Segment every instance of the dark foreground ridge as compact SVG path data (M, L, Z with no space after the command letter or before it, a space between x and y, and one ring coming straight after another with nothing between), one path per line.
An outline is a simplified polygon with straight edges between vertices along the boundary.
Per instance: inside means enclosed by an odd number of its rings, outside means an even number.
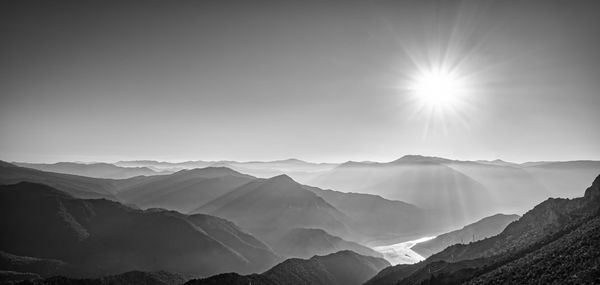
M220 274L209 278L189 281L187 285L237 284L272 285L293 285L297 284L334 285L356 285L361 284L377 273L377 272L390 264L385 259L360 255L351 251L342 251L324 256L315 256L309 259L289 259L279 264L262 274L255 274L243 276L235 273Z
M132 271L120 274L107 276L101 278L93 279L79 279L63 277L53 277L45 279L34 279L17 283L23 285L108 285L106 284L115 285L127 285L134 284L157 285L178 285L184 283L186 279L180 275L163 271L150 272ZM10 284L6 279L4 284Z

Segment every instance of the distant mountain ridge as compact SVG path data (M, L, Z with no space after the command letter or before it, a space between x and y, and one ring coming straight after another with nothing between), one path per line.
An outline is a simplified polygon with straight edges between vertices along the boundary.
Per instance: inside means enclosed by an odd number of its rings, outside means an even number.
M267 178L283 174L294 175L295 178L308 177L312 176L316 172L328 170L338 165L334 163L315 163L293 158L288 159L269 161L245 161L245 162L226 160L216 161L201 161L203 160L180 162L170 162L146 160L138 161L120 161L115 163L115 165L131 167L148 167L155 170L172 171L176 171L184 169L211 167L227 167L235 170L241 172L262 178Z
M454 227L497 212L522 213L549 196L566 197L577 197L575 190L587 186L581 182L593 179L600 170L600 161L570 161L558 162L548 161L517 164L500 160L486 161L463 161L437 157L417 155L407 155L390 162L347 162L342 164L305 162L297 159L289 159L273 161L251 161L247 162L225 161L205 161L165 162L147 160L135 161L119 161L115 165L130 167L142 167L156 171L174 172L182 169L201 168L209 166L222 166L259 177L268 178L282 174L286 174L303 184L346 192L356 192L376 194L387 199L405 201L427 209L444 207L451 208L457 204L470 203L453 197L470 197L480 195L479 199L494 206L493 212L471 207L461 217L451 211L442 216L454 215L453 219L459 220ZM449 196L446 205L437 203L426 195L427 191L437 191ZM512 193L504 194L506 190L527 195L517 200L518 195ZM444 169L440 166L447 166L452 170ZM423 192L414 189L428 189ZM441 183L431 183L426 181L436 181ZM397 170L391 170L395 164Z
M68 162L62 162L51 164L27 163L19 163L13 163L19 166L31 168L44 171L53 172L76 175L98 178L119 179L124 179L139 176L149 176L153 175L164 174L153 170L147 167L122 167L107 163L94 163L88 164Z
M113 180L105 179L92 178L84 176L47 172L24 167L17 166L6 162L0 161L0 184L12 184L25 181L46 184L66 192L76 197L83 198L104 198L112 200L117 200L115 194L118 190L117 184Z

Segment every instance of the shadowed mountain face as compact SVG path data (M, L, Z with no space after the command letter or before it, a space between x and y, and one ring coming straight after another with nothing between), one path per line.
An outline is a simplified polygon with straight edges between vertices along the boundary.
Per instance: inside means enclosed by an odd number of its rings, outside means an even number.
M600 265L600 251L597 246L597 241L600 234L600 175L586 191L584 197L573 199L549 199L535 207L518 220L510 224L499 234L493 237L465 245L453 245L418 264L389 267L370 280L367 284L489 284L493 282L521 284L566 284L594 284L600 277L596 270Z
M255 179L254 177L240 173L224 167L209 167L200 169L183 170L170 175L166 175L131 179L122 183L117 196L120 200L126 203L131 203L143 208L159 207L174 210L185 213L189 212L206 203L237 188Z
M509 215L497 214L483 219L466 226L461 229L440 235L433 239L428 241L419 243L412 247L411 249L426 258L436 253L441 251L449 246L456 244L463 244L472 242L494 236L502 232L508 224L518 219L519 215Z
M345 236L349 232L344 222L346 216L314 193L305 189L299 184L287 176L282 175L267 179L258 179L244 185L212 201L197 209L192 213L205 213L225 218L232 221L270 243L292 228L322 228L333 234Z
M368 247L363 246L357 243L344 240L338 237L329 234L325 231L321 229L313 229L297 228L291 230L278 240L272 244L273 249L279 254L286 257L304 258L308 258L313 256L334 253L343 250L349 250L365 256L383 257L382 254Z
M16 256L56 260L67 264L69 276L99 276L134 270L154 271L163 270L198 276L204 276L227 271L254 272L263 270L274 264L277 258L269 248L231 223L218 218L203 215L187 216L178 213L161 210L142 211L129 208L115 202L104 200L80 200L48 186L24 182L14 185L0 186L0 227L7 230L0 237L0 250Z
M309 259L289 259L279 264L262 274L257 274L245 276L241 276L233 273L214 276L206 279L189 281L187 284L265 284L274 285L293 284L343 285L361 284L375 274L384 267L389 266L388 262L380 258L364 256L355 253L351 251L341 251L325 256L315 256Z
M103 198L116 200L115 193L119 190L114 180L92 178L88 177L42 171L29 168L21 167L8 163L0 161L0 184L12 184L25 181L46 184L79 198Z
M497 284L501 283L520 284L598 284L600 280L600 274L598 270L600 263L600 248L598 244L600 237L600 217L596 217L582 224L574 229L534 251L529 253L523 253L522 256L470 280L467 284ZM537 280L532 280L531 276L538 276Z
M89 164L66 162L60 162L53 164L19 163L14 163L19 166L20 166L44 171L85 176L98 178L123 179L139 176L148 176L162 174L146 167L120 167L112 164L104 163L93 163Z
M55 285L100 285L104 284L119 285L137 284L156 285L177 285L182 284L187 280L183 276L165 271L146 272L138 271L132 271L116 275L111 275L96 279L78 279L63 277L54 277L43 279L35 279L25 278L22 280L30 280L31 283L26 284Z

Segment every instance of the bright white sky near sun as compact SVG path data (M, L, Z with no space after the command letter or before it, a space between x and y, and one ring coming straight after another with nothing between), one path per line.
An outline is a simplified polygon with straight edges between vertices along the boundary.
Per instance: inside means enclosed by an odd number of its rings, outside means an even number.
M0 16L3 44L0 54L0 160L50 162L71 160L110 161L125 159L194 160L273 160L293 157L316 162L340 162L348 160L390 161L408 153L463 159L502 159L514 161L600 159L600 91L600 20L597 1L437 1L313 1L228 2L224 3L158 1L154 2L44 3L2 2Z

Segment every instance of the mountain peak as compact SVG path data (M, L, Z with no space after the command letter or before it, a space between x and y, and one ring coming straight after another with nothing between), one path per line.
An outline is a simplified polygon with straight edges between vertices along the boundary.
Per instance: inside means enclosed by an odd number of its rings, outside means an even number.
M396 160L391 162L392 163L436 163L447 162L451 161L451 160L443 158L431 156L415 155L406 155Z
M246 175L238 172L230 168L222 166L208 166L210 167L187 169L181 170L175 173L176 174L192 174L204 176L216 177L228 175L231 175L248 176Z
M285 174L281 174L264 180L263 185L269 185L269 188L277 188L288 189L289 186L294 186L293 190L297 188L295 187L301 187L301 185L289 176Z
M279 182L287 182L296 184L298 183L291 178L291 177L286 174L281 174L268 179L268 181Z
M296 158L289 158L287 159L272 161L275 162L292 163L308 163L304 161Z
M343 163L338 166L340 168L363 167L376 164L379 164L374 162L368 161L354 161L350 160L348 161Z

